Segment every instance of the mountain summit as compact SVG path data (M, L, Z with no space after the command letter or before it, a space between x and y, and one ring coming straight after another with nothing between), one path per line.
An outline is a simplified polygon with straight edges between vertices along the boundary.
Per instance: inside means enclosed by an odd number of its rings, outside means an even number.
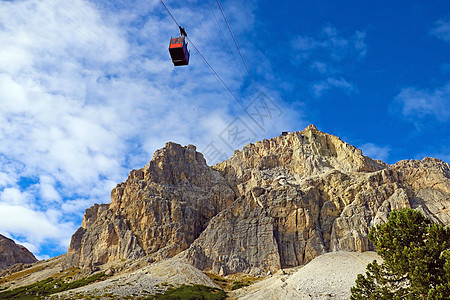
M360 150L334 136L319 131L313 124L302 131L288 133L277 137L247 145L227 160L212 167L208 166L202 154L196 151L195 145L183 146L170 142L155 152L153 158L144 168L131 171L127 181L119 184L111 191L111 204L96 205L86 210L82 225L73 236L69 249L63 260L64 267L90 268L120 259L134 259L146 256L150 262L166 259L182 253L186 260L199 269L222 275L243 272L256 275L284 268L302 265L323 253L341 250L361 252L374 249L367 237L370 227L387 220L390 211L406 207L421 210L425 215L442 224L450 225L450 216L446 208L450 206L450 169L448 164L433 158L397 162L394 166L365 156Z
M164 148L156 151L151 162L141 169L131 171L127 181L119 184L111 191L111 204L96 205L86 210L82 225L73 236L65 261L66 266L92 267L123 258L133 259L148 255L153 261L171 257L188 248L206 227L209 220L221 211L232 204L236 197L234 192L226 180L218 171L208 167L202 154L197 152L195 146L190 145L185 147L169 142Z
M27 249L24 246L16 244L14 241L0 234L0 270L4 269L18 263L33 263L37 261L34 255Z

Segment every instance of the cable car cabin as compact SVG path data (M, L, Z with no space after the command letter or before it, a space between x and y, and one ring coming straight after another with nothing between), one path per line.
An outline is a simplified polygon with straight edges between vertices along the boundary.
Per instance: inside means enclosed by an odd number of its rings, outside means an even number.
M179 36L181 37L171 38L169 46L169 52L174 66L177 66L188 65L189 61L190 53L187 48L187 44L185 41L185 37L183 36Z

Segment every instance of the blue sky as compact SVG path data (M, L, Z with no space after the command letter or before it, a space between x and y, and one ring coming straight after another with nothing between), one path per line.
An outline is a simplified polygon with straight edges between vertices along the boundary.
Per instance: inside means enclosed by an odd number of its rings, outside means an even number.
M279 135L283 131L303 130L309 123L362 149L365 155L392 163L405 159L420 159L430 155L450 162L450 1L398 1L382 4L378 1L316 1L221 0L221 3L259 93L253 87L215 1L177 0L165 1L174 16L186 29L191 40L221 78L234 97L220 84L190 44L191 59L189 67L173 67L167 50L170 37L178 35L178 29L159 1L38 0L0 1L0 233L13 238L26 246L41 259L66 252L71 236L80 225L84 210L94 203L108 203L111 188L126 179L130 169L143 167L167 141L196 145L211 164L229 156L246 143ZM253 115L250 119L238 101Z

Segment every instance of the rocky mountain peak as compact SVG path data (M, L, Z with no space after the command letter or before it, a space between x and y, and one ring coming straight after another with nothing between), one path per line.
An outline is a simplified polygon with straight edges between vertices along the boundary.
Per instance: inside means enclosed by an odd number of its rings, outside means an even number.
M111 204L95 205L87 210L81 227L73 236L69 250L64 259L65 266L90 267L123 258L130 259L147 256L149 261L160 260L176 255L184 250L183 255L194 267L223 275L240 272L256 274L301 265L326 252L342 250L353 251L365 251L373 249L368 238L369 227L386 221L391 210L407 207L416 208L440 224L450 224L448 209L450 205L450 170L448 164L433 158L427 158L421 161L403 161L392 165L364 156L361 151L337 137L320 131L313 124L301 131L284 133L277 137L250 144L235 152L231 158L212 167L207 166L205 159L193 145L183 146L171 142L155 152L153 158L144 168L131 171L126 181L117 185L111 192Z
M307 126L303 131L303 132L310 131L318 131L317 127L315 125L311 124Z
M111 204L96 205L86 210L82 226L73 236L65 262L65 266L89 267L122 258L131 259L147 255L153 260L158 260L173 256L186 249L202 232L210 218L233 203L235 195L228 183L219 172L208 167L202 154L196 151L196 147L192 145L184 146L170 142L163 148L156 151L152 159L144 168L131 171L126 181L117 185L111 192Z
M167 142L165 147L156 151L151 161L144 167L144 171L147 175L147 180L155 183L176 184L189 178L189 180L195 180L208 168L205 160L202 154L196 151L196 147L193 145L189 145L184 147L178 144L171 142Z
M386 221L391 210L407 207L418 209L438 223L450 224L447 208L450 203L450 181L447 175L448 164L435 159L401 162L391 166L383 162L364 156L360 150L336 137L319 131L313 124L302 131L287 133L269 140L265 140L246 146L240 151L236 151L230 159L215 166L225 177L239 196L232 206L222 211L210 221L208 226L186 252L186 257L194 266L221 274L248 272L257 274L262 270L273 270L301 265L326 252L342 250L363 252L374 248L368 238L370 227Z
M373 172L385 168L388 164L370 158L363 155L361 150L344 142L338 137L320 131L312 124L302 131L287 133L269 140L265 139L245 146L241 151L235 151L233 156L228 160L218 164L214 168L221 171L235 187L259 173L270 177L285 176L299 178L323 174L333 170L338 170L342 172Z
M34 255L27 249L24 246L16 244L14 241L0 234L0 270L8 267L18 263L33 263L37 261Z

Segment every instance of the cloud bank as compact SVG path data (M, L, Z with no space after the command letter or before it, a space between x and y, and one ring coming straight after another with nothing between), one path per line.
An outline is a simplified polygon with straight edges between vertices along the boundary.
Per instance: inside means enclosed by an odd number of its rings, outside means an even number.
M433 90L427 89L421 89L410 87L402 89L395 99L395 105L399 108L400 112L403 117L416 123L428 118L431 118L438 122L447 122L450 118L450 83Z

